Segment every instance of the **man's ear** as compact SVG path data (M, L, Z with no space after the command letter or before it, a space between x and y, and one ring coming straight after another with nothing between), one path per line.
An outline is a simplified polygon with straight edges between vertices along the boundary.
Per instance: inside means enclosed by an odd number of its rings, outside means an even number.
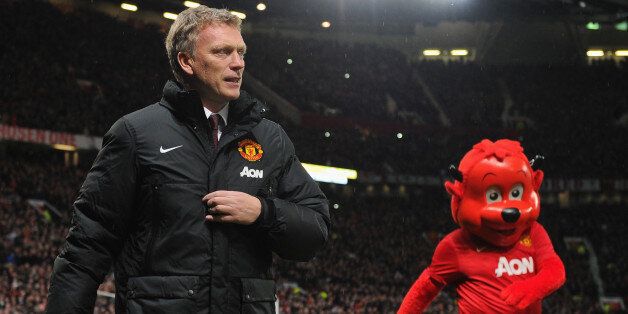
M192 65L194 61L190 55L189 57L186 53L182 52L178 52L177 56L177 60L179 64L183 71L189 75L193 75L194 73L194 69L193 71Z

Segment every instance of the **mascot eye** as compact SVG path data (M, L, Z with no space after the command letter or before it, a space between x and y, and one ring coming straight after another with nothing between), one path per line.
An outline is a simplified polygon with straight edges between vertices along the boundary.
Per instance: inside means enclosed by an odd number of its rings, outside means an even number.
M521 200L523 192L523 188L522 184L517 184L513 186L510 192L509 196L511 200Z
M486 193L486 199L488 204L496 202L500 202L502 199L501 193L500 193L499 189L495 187L492 187L488 189Z

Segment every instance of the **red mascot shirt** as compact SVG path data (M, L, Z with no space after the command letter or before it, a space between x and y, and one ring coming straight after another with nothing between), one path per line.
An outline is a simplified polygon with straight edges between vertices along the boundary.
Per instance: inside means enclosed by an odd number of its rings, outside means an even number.
M437 247L428 270L430 277L444 285L451 284L455 286L460 297L458 303L460 313L541 313L541 301L534 303L524 310L520 311L504 302L500 297L501 291L514 282L529 278L539 272L544 260L554 255L553 246L544 228L539 223L534 222L529 233L524 235L520 241L510 248L501 248L485 244L462 229L457 229L446 236Z

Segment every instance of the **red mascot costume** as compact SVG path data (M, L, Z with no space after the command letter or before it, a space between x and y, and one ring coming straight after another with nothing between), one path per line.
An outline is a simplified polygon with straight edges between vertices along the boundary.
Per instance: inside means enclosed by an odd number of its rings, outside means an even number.
M544 228L536 221L540 211L539 189L543 178L543 172L537 169L540 155L529 163L519 142L508 140L484 140L477 144L463 157L457 170L452 164L450 171L455 180L444 185L451 198L451 207L453 219L461 228L450 233L438 244L429 267L425 269L412 286L402 302L399 313L421 313L445 285L454 284L459 296L458 305L460 313L541 313L541 300L560 287L566 281L563 263L556 253Z

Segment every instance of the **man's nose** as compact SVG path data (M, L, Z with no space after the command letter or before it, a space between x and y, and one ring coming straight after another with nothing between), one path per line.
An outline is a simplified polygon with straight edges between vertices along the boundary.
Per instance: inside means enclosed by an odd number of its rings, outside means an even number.
M236 52L232 54L231 60L230 67L235 70L238 70L243 68L245 64L244 63L244 57L238 53Z

